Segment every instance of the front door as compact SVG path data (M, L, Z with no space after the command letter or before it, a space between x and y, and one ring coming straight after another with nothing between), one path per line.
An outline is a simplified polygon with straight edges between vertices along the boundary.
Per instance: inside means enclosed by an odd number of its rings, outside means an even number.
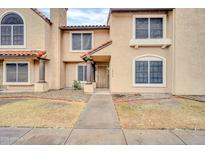
M97 68L97 83L96 84L97 88L108 88L109 82L108 84L109 79L109 75L108 66L102 66L98 65Z

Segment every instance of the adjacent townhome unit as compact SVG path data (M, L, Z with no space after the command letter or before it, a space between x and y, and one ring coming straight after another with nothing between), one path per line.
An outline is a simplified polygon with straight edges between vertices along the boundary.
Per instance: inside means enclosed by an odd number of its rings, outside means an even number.
M205 9L192 9L144 8L128 8L110 9L106 25L101 25L67 26L67 13L69 17L69 9L61 8L62 9L54 8L50 9L50 20L37 9L10 9L2 8L0 11L0 86L2 90L15 91L34 91L41 92L53 89L59 89L67 87L72 87L75 80L79 81L85 92L92 92L97 88L105 88L109 89L111 93L167 93L179 95L205 95Z

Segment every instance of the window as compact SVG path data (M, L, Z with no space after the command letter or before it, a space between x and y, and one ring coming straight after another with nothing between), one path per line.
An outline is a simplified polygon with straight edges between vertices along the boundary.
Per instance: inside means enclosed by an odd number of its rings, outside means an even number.
M159 39L163 38L163 19L162 17L146 18L148 17L144 18L137 18L139 17L135 18L135 39Z
M134 84L137 85L161 85L165 84L165 60L162 58L150 56L146 57L144 57L138 58L134 60Z
M92 33L72 33L72 50L79 50L77 51L84 50L91 50L92 46Z
M5 64L6 68L6 82L28 82L28 63L7 63Z
M85 65L78 65L78 71L77 69L78 73L77 77L78 75L78 81L86 81L87 79L87 66Z
M6 15L2 18L2 19L0 23L0 45L3 46L13 46L24 45L24 24L23 20L18 14L14 13L10 13Z

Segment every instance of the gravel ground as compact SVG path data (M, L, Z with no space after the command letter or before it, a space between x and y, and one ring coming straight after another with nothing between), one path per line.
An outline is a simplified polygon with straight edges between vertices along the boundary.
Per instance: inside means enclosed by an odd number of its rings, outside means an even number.
M76 101L80 101L87 102L90 97L90 95L83 92L83 90L77 90L67 89L63 89L61 90L53 90L46 92L37 93L33 92L27 92L11 93L0 93L0 98L10 97L19 98L27 97L46 98L63 100Z

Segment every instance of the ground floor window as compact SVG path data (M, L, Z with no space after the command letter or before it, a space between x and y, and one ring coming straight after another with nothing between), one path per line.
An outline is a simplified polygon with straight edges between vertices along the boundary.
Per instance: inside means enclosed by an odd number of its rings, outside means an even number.
M19 62L17 63L9 63L11 62L5 64L5 78L6 76L5 81L8 82L28 82L29 73L28 69L29 71L28 63Z
M165 83L165 67L166 69L165 63L165 59L160 57L150 56L145 56L137 58L134 61L134 84L137 85L143 85L147 86L152 85L164 85Z
M86 81L87 79L87 66L82 64L83 65L78 65L77 70L77 75L78 81Z

